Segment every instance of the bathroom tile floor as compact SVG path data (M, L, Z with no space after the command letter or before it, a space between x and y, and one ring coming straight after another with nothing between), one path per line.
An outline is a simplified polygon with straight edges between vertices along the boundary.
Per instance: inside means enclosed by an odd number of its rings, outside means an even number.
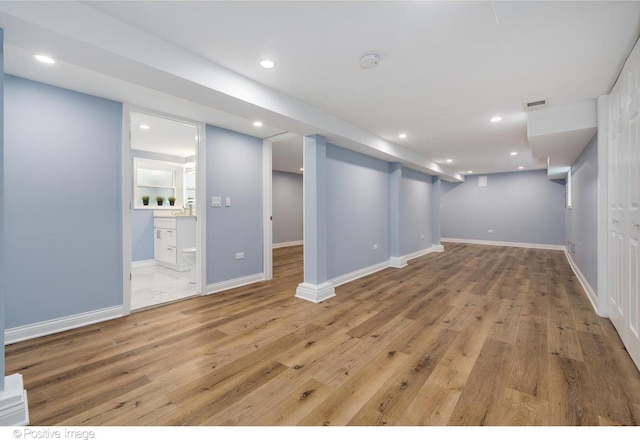
M196 285L189 283L190 271L181 272L158 266L133 268L132 273L131 310L138 310L173 301L197 295L196 289Z

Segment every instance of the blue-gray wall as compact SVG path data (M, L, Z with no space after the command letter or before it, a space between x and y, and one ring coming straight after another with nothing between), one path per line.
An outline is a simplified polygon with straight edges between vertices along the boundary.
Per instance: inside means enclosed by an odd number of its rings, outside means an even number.
M5 186L4 179L4 87L4 64L3 51L4 31L0 28L0 182L2 189L0 192L0 343L2 348L0 358L0 391L4 391L5 363L4 339L5 321L5 301L6 293L5 272L4 217L4 190Z
M597 179L598 175L597 158L597 134L590 141L571 169L572 177L571 181L572 203L572 208L566 210L566 226L568 249L571 257L582 273L595 293L597 288Z
M565 245L565 183L548 179L546 170L491 174L487 176L488 186L479 187L479 176L466 176L465 182L459 183L442 182L441 209L441 236L447 238L549 245Z
M12 213L5 218L6 287L6 326L10 328L97 310L122 304L122 221L121 200L122 104L111 101L7 75L5 79L5 165L4 195L6 212Z
M389 241L389 190L390 184L389 163L330 144L327 144L326 159L327 234L328 238L327 249L327 275L329 279L386 261L390 258ZM377 250L373 249L373 244L377 244Z
M273 220L272 224L273 244L303 241L303 176L298 174L277 171L273 171L272 176L272 208Z
M207 211L206 240L207 262L207 284L211 284L256 274L263 273L262 186L262 140L257 138L209 125L206 128L206 165L207 185L206 189ZM217 208L211 207L211 201L214 196L222 197L222 207ZM245 259L235 260L235 254L244 251ZM225 197L231 197L231 207L224 207Z
M433 229L432 201L433 183L433 177L407 168L402 168L400 207L400 247L401 255L406 255L429 248L434 244L432 235Z

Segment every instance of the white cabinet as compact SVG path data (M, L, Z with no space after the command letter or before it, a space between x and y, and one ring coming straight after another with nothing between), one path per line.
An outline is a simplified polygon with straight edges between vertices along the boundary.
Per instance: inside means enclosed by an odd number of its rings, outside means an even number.
M154 217L154 257L157 264L179 271L185 271L190 269L190 265L182 258L182 249L195 247L195 216L178 216L174 217Z

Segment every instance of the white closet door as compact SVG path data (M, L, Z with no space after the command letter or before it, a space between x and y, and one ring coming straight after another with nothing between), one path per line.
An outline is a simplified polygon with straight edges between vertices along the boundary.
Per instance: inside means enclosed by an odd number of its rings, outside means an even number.
M609 220L609 258L610 302L609 315L625 346L636 365L640 368L640 184L640 80L638 69L640 63L636 62L634 66L627 66L609 99Z

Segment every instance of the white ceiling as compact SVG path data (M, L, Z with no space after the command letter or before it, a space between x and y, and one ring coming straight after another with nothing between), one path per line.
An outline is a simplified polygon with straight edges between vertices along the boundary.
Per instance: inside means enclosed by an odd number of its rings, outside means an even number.
M523 103L546 98L552 107L607 94L639 34L640 2L478 1L396 1L178 2L167 1L93 2L0 2L0 24L5 30L6 72L110 98L265 138L286 131L301 135L319 133L344 146L392 160L452 178L463 172L487 173L546 168L546 160L533 158L527 139L527 121ZM35 51L47 51L62 61L54 66L36 66L30 56ZM380 55L380 66L367 71L359 66L359 58L370 51ZM257 64L265 56L277 62L273 70L264 70ZM266 124L258 130L250 124L256 117ZM293 154L291 138L282 149ZM499 123L489 122L494 115L503 117ZM296 172L298 157L288 166ZM399 132L407 133L407 139L398 139Z

